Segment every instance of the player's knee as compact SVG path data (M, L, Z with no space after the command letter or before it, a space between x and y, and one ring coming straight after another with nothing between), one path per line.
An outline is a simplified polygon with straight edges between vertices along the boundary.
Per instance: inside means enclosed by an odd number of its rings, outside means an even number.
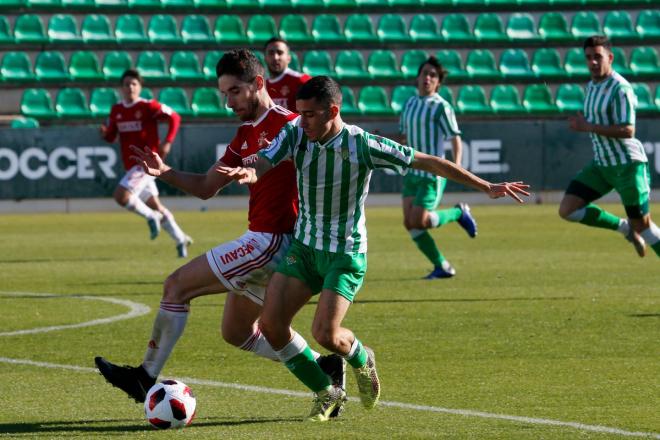
M167 302L171 302L176 303L180 302L182 297L183 292L180 287L180 275L179 270L177 270L169 275L166 279L163 286L163 300Z
M239 347L244 343L247 337L241 337L245 335L241 335L233 329L223 325L220 330L223 340L227 343L234 346Z
M328 350L333 351L337 351L340 346L340 343L338 333L331 328L324 326L313 328L312 333L314 338L320 345Z
M558 214L560 218L565 219L563 220L571 221L570 219L571 215L574 211L573 209L567 206L560 204L560 205L558 209Z

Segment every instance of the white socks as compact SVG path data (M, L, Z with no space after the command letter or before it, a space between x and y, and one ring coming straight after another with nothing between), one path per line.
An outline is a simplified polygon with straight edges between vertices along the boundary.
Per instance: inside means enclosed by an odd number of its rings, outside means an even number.
M160 374L176 343L183 333L189 314L189 306L185 304L178 304L161 302L159 311L153 325L152 335L147 348L142 365L149 375L155 378Z
M276 352L269 343L258 328L239 348L254 353L255 355L276 361L280 361L281 359L278 353L283 352L295 341L294 346L300 345L302 340L303 346L302 344L303 350L306 343L302 337L297 332L293 331L293 340L279 352ZM315 359L319 358L320 354L310 348ZM296 356L297 352L290 357Z
M643 231L640 234L645 241L651 246L652 246L660 242L660 228L655 224L651 221L650 227Z
M146 205L139 197L134 194L131 194L128 201L124 207L128 210L137 214L147 219L156 217L157 213Z
M169 210L165 208L162 212L163 217L161 223L161 225L174 240L178 244L183 243L186 239L186 235L181 229L176 222L173 215Z

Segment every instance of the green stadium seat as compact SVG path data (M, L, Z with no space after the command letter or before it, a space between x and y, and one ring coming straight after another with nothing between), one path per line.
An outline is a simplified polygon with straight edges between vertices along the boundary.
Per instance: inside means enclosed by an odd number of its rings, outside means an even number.
M300 71L300 63L297 55L295 52L291 51L290 53L291 59L289 66L292 70L299 71Z
M181 36L184 44L210 44L215 42L208 19L203 15L188 15L184 17L181 26Z
M386 80L393 79L399 79L402 75L399 69L396 58L393 52L389 50L374 50L369 56L367 63L367 70L373 78Z
M58 44L61 43L69 44L78 42L80 40L80 36L75 19L71 14L55 14L50 18L47 31L49 42Z
M195 52L187 51L177 51L172 54L170 62L170 76L174 81L183 80L192 81L205 79L201 69L198 57Z
M466 114L487 114L492 113L492 110L488 104L486 98L485 90L480 85L464 85L459 89L456 103L456 107L459 113Z
M343 50L338 53L335 62L335 72L339 80L349 79L348 80L354 79L361 80L370 78L370 74L367 71L364 58L359 50Z
M63 55L58 51L43 51L38 54L35 61L35 74L38 80L50 82L51 81L60 82L69 80L69 75Z
M627 60L626 55L624 51L621 47L616 46L611 48L614 58L612 66L615 71L624 76L630 75L634 74L630 67Z
M144 10L161 9L161 0L128 0L129 9L130 8L138 10Z
M128 7L128 0L95 0L95 4L97 9L101 11L108 11L119 10L124 9Z
M375 31L373 23L369 15L365 14L350 14L347 18L344 27L344 34L348 42L359 44L373 44L379 41Z
M449 42L471 42L475 40L471 30L469 23L465 15L461 14L447 14L442 22L441 29L441 34L444 39Z
M166 10L179 9L191 10L195 6L193 0L161 0L162 7Z
M152 51L144 51L139 54L137 59L136 66L141 75L147 80L169 80L169 75L165 60L163 56L160 52Z
M559 42L566 42L573 41L573 36L568 29L568 25L564 15L559 12L549 12L542 15L539 21L538 31L541 38L546 41Z
M445 86L441 86L438 92L440 96L453 106L454 106L454 98L452 90L449 87Z
M9 51L4 54L0 68L0 77L3 82L27 82L34 81L35 78L30 60L27 54L21 51Z
M493 112L497 114L509 114L524 113L526 109L522 106L517 88L513 85L507 84L505 85L496 85L491 91L490 102L490 106Z
M324 43L326 44L341 43L345 42L345 37L343 33L339 22L336 16L331 14L323 14L316 16L312 24L312 35L316 42Z
M320 10L326 8L326 2L323 0L292 0L292 5L294 9L315 10ZM346 2L351 3L352 6L355 6L355 0L345 0ZM334 4L333 3L332 7L339 6ZM331 2L328 0L327 3Z
M394 87L392 91L391 106L395 114L399 114L402 110L405 104L410 97L417 95L417 90L414 86L404 85L399 85Z
M532 16L528 13L514 13L509 18L506 29L507 37L511 40L530 42L538 40L539 36Z
M54 110L52 100L48 91L44 89L31 89L33 88L24 90L21 102L21 113L26 116L41 119L46 119L55 118L57 115Z
M114 81L118 81L126 70L132 68L132 59L128 52L122 51L110 51L105 54L102 70L104 76L106 80Z
M221 44L233 44L240 45L247 44L248 40L242 21L237 15L219 15L215 22L214 31L215 40Z
M87 10L96 8L95 0L61 0L62 8L69 10L80 10L84 9Z
M390 2L387 0L356 0L357 7L360 9L378 9L383 10L383 9L387 10L390 6Z
M224 11L228 9L228 6L226 0L194 0L195 7L199 10L203 9L207 9L219 11Z
M76 51L71 56L69 63L69 72L70 78L74 81L99 81L105 78L102 71L101 72L100 64L95 52L91 51Z
M292 0L259 0L260 6L269 12L276 12L279 10L286 11L290 11L292 7Z
M187 95L183 89L178 87L166 87L160 90L158 101L170 107L181 116L188 116L192 115L192 110L191 110Z
M146 100L150 100L154 98L154 95L151 89L146 87L143 87L140 94L140 97Z
M656 78L660 77L660 63L657 50L651 46L646 46L644 47L634 47L630 53L630 67L633 73L634 74L640 76L652 76Z
M145 26L142 17L136 14L126 14L118 17L116 22L115 31L115 36L118 44L133 43L147 44L149 40L145 30Z
M38 120L28 117L18 117L13 119L10 126L13 129L31 129L40 127Z
M478 15L475 22L473 33L476 39L481 42L500 42L507 41L508 38L504 31L503 24L498 14L494 13L483 13Z
M580 85L563 83L558 86L556 94L556 105L560 112L567 113L567 112L574 113L579 111L583 111L584 105L585 94L583 89Z
M37 43L41 44L46 43L48 39L44 29L44 25L40 16L35 14L22 14L17 17L14 26L14 38L17 43Z
M341 114L346 115L353 115L360 114L360 110L357 105L355 96L353 91L350 87L346 86L341 86L342 93L342 97Z
M424 0L424 5L426 6L439 7L445 7L445 8L449 7L454 6L454 1L452 0Z
M191 106L192 111L196 117L221 117L228 116L229 113L221 98L219 91L213 87L201 87L203 88L198 88L194 91Z
M90 98L90 106L89 104L90 111L93 117L107 117L110 113L112 106L120 101L120 97L115 88L102 87L100 88L94 88L91 93Z
M656 106L660 111L660 86L659 84L656 88L655 98L654 101Z
M107 16L98 14L91 14L86 16L81 25L81 32L82 38L85 43L114 43L116 42L110 22Z
M415 42L432 42L437 43L438 41L442 41L442 35L440 34L438 22L432 14L418 14L411 19L409 33L410 38Z
M305 52L303 63L302 71L312 76L325 75L335 75L329 53L323 50L319 51L315 50Z
M425 51L417 49L415 49L404 52L401 62L401 72L404 78L416 78L419 68L429 57L428 53Z
M466 79L468 75L464 68L460 54L456 51L451 49L444 49L436 52L435 56L440 62L445 70L447 70L450 78L459 81Z
M637 99L636 111L639 113L649 113L657 111L658 109L653 101L653 99L650 88L646 83L641 83L637 82L631 84L632 87Z
M591 11L578 11L573 17L571 24L571 33L576 40L582 41L591 36L596 35L602 35L603 33L599 18L595 12Z
M49 9L53 10L61 8L62 4L61 0L28 0L27 3L30 9L38 10L39 9Z
M530 84L525 89L523 99L523 105L529 113L553 113L558 110L551 93L546 84Z
M643 39L656 39L660 38L660 10L657 9L653 10L643 10L638 13L635 29L639 37Z
M531 66L532 70L537 77L547 79L560 79L566 77L566 72L562 66L560 56L557 50L553 48L540 48L535 51L532 60Z
M0 4L0 10L3 9L16 9L21 8L26 6L26 0L3 0Z
M256 15L252 15L247 23L247 34L249 41L254 44L262 45L271 38L279 35L277 29L275 22L271 15L261 14Z
M492 7L500 7L510 9L515 9L520 6L521 1L517 0L486 0L486 2L487 6Z
M499 66L499 70L505 79L529 79L535 76L531 68L527 54L523 49L508 49L503 51L500 57Z
M216 71L216 67L219 60L220 60L224 53L223 51L216 51L207 52L204 59L203 66L202 70L205 78L210 80L211 79L215 80L217 78Z
M231 10L253 10L259 8L263 5L257 0L227 0L227 7Z
M4 16L0 16L0 44L4 44L13 43L14 40L11 29L8 19Z
M609 11L605 16L603 23L603 30L606 36L614 41L630 41L638 39L639 36L633 27L632 19L627 11Z
M378 86L366 86L361 89L358 100L358 107L361 113L368 115L391 115L394 113L392 109L387 95L384 89Z
M564 68L568 75L572 78L585 78L589 76L589 70L586 64L584 53L582 48L571 48L566 52L564 62Z
M175 19L170 15L159 14L151 17L147 30L147 34L151 43L158 44L178 44L182 41L177 29L177 25Z
M410 37L406 28L406 24L401 16L397 14L386 14L381 16L378 24L377 31L376 30L379 40L383 43L406 43L410 41Z
M470 52L466 60L466 70L470 78L481 79L496 79L501 77L500 73L496 67L494 57L491 51L487 49L477 49Z
M87 100L82 90L78 88L64 88L59 91L56 98L55 109L59 117L64 118L86 118L92 115L87 103Z
M305 16L297 14L290 14L282 17L280 22L279 33L280 37L292 44L297 44L301 43L305 44L313 42L313 38L310 32Z

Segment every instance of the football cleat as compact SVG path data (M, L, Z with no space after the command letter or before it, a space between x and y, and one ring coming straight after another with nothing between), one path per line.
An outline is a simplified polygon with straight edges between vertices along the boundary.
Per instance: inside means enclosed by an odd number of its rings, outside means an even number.
M476 221L472 215L468 204L462 202L454 206L460 209L462 213L458 221L459 225L466 231L468 235L472 238L476 237L477 233L477 225Z
M321 368L332 380L332 384L339 387L344 391L346 388L346 367L345 369L346 362L342 357L336 354L331 354L326 356L320 356L317 360L317 362ZM335 418L341 415L344 409L343 405L336 407L330 415L330 418Z
M191 245L193 244L193 239L189 236L186 235L184 240L182 243L178 243L176 246L178 258L185 258L188 256L188 252L187 248Z
M161 227L160 223L160 219L158 216L154 216L147 219L147 223L150 231L150 239L153 240L157 238L160 233Z
M639 257L644 257L646 253L646 244L644 239L630 226L629 231L625 236L626 240L630 242L634 247Z
M367 352L367 363L362 367L358 368L354 368L354 371L358 387L360 398L363 405L366 409L371 409L375 407L380 397L380 382L377 373L374 353L372 349L365 346L364 348Z
M137 367L125 366L118 366L111 363L102 357L98 356L94 360L97 367L101 375L112 385L122 390L138 403L144 403L148 390L155 384L156 380L147 373L142 366Z
M456 272L454 268L445 260L442 266L435 266L434 270L428 275L423 279L431 280L435 279L450 278L455 276Z
M311 412L310 412L305 421L320 422L328 421L332 412L336 409L341 408L347 399L345 391L336 385L332 385L330 389L326 390L322 390L316 394Z

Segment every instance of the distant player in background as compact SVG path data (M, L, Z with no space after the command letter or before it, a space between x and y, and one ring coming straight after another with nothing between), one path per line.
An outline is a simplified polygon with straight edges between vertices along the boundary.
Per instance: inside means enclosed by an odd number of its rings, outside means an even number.
M106 125L101 125L100 130L101 135L107 142L113 142L119 134L121 153L126 173L116 188L113 197L118 204L146 219L149 227L152 241L159 235L161 225L175 241L178 257L187 257L187 248L192 242L191 238L184 233L176 222L173 215L160 201L154 177L145 173L141 167L129 159L131 152L129 148L132 145L141 148L146 147L155 152L164 160L170 150L180 124L180 116L169 107L154 100L147 100L140 97L143 81L138 71L130 69L124 72L121 78L121 93L123 101L113 106ZM161 121L168 122L169 129L164 141L160 144L157 125Z
M564 219L590 226L618 231L632 243L640 257L644 257L646 242L660 257L660 229L651 220L649 205L650 181L648 162L643 145L635 136L635 115L636 97L629 82L612 69L613 57L609 40L602 36L594 36L585 40L583 47L586 61L592 80L588 83L583 112L569 119L569 128L574 131L589 133L593 146L594 160L579 172L569 185L559 207L559 215ZM592 203L614 189L619 194L628 218L620 218Z
M472 239L477 235L477 225L466 203L459 203L454 208L435 210L440 202L447 182L446 178L430 173L422 169L412 169L405 176L403 182L403 204L404 226L419 249L434 266L433 271L424 278L429 279L448 278L455 275L455 270L440 251L428 230L448 223L457 221ZM447 72L443 68L438 59L432 56L419 66L416 82L417 95L409 98L404 105L400 118L400 131L405 137L405 143L417 151L444 158L444 139L450 140L452 145L453 161L460 166L462 154L461 132L458 127L452 105L439 95L438 90Z
M286 41L277 37L273 37L265 44L265 59L269 74L269 78L266 80L267 88L267 92L276 104L295 112L296 111L295 102L297 92L301 85L308 81L311 77L309 75L292 70L288 67L291 61L290 49Z

